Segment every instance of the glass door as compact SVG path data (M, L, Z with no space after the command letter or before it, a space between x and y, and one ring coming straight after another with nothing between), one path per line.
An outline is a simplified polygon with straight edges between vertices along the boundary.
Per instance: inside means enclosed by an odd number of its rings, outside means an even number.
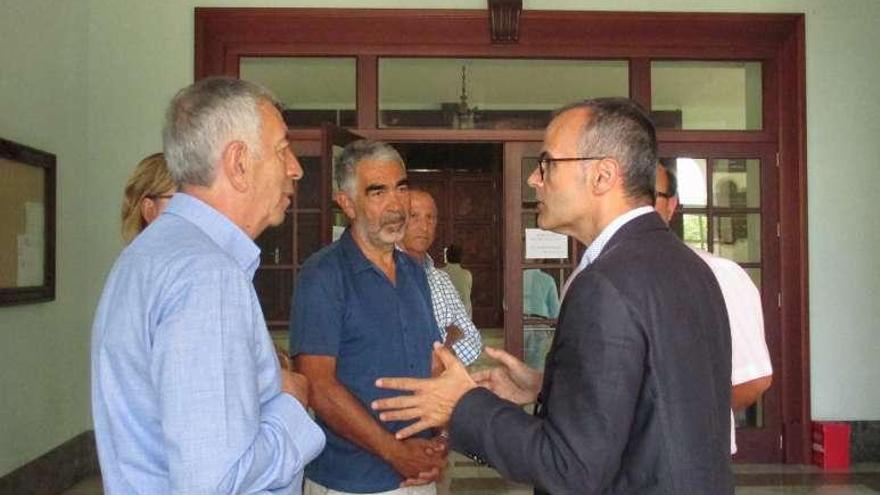
M761 294L765 337L777 379L755 404L742 411L735 411L736 438L738 450L735 460L746 459L750 462L779 462L783 460L782 438L781 389L778 378L781 373L781 333L780 322L779 246L776 155L774 145L750 144L697 144L661 145L661 161L677 175L680 207L671 221L670 228L690 246L736 262L746 271Z
M555 331L560 302L560 291L577 264L584 247L574 239L538 228L535 192L526 182L536 166L542 143L534 142L506 142L504 149L504 183L505 219L504 238L505 242L504 301L505 349L535 368L543 369L544 361Z

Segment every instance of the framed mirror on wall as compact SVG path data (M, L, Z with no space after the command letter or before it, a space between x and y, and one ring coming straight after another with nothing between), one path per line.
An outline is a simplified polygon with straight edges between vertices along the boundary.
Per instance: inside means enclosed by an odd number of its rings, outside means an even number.
M50 301L55 299L55 204L56 158L53 154L0 138L0 306Z

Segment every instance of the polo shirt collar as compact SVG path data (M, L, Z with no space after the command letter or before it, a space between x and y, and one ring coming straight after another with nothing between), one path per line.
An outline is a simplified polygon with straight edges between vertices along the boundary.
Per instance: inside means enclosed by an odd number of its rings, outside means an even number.
M178 216L190 222L202 231L225 252L233 258L241 269L252 279L259 264L260 254L260 249L247 234L227 217L206 203L192 196L182 192L176 192L164 212Z
M349 225L345 230L339 240L340 245L354 273L358 273L362 271L373 269L379 270L370 260L366 258L362 251L355 241L351 232L351 228ZM395 248L393 255L396 263L398 259L399 254Z

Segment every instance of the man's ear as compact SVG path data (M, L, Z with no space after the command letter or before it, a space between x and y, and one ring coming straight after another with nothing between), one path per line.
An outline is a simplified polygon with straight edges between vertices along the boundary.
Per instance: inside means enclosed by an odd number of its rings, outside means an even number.
M356 216L354 202L349 196L346 192L340 190L334 193L334 199L339 206L350 220L353 220Z
M240 192L246 191L251 183L247 173L247 168L249 164L247 163L248 153L247 145L242 141L236 140L230 142L226 147L221 155L221 169L223 174L234 189Z
M597 161L594 167L595 171L593 175L590 179L594 194L599 195L604 194L614 188L616 184L622 180L620 164L613 158L609 157Z

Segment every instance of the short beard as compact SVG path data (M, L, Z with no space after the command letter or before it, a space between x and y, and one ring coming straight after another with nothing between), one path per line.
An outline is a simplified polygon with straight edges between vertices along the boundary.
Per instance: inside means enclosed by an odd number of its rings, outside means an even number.
M404 236L406 224L405 223L406 215L401 212L399 213L389 213L383 216L377 225L371 225L365 222L359 222L357 226L367 240L374 246L380 248L391 248L401 242ZM400 227L395 230L389 227L394 224L400 224Z

